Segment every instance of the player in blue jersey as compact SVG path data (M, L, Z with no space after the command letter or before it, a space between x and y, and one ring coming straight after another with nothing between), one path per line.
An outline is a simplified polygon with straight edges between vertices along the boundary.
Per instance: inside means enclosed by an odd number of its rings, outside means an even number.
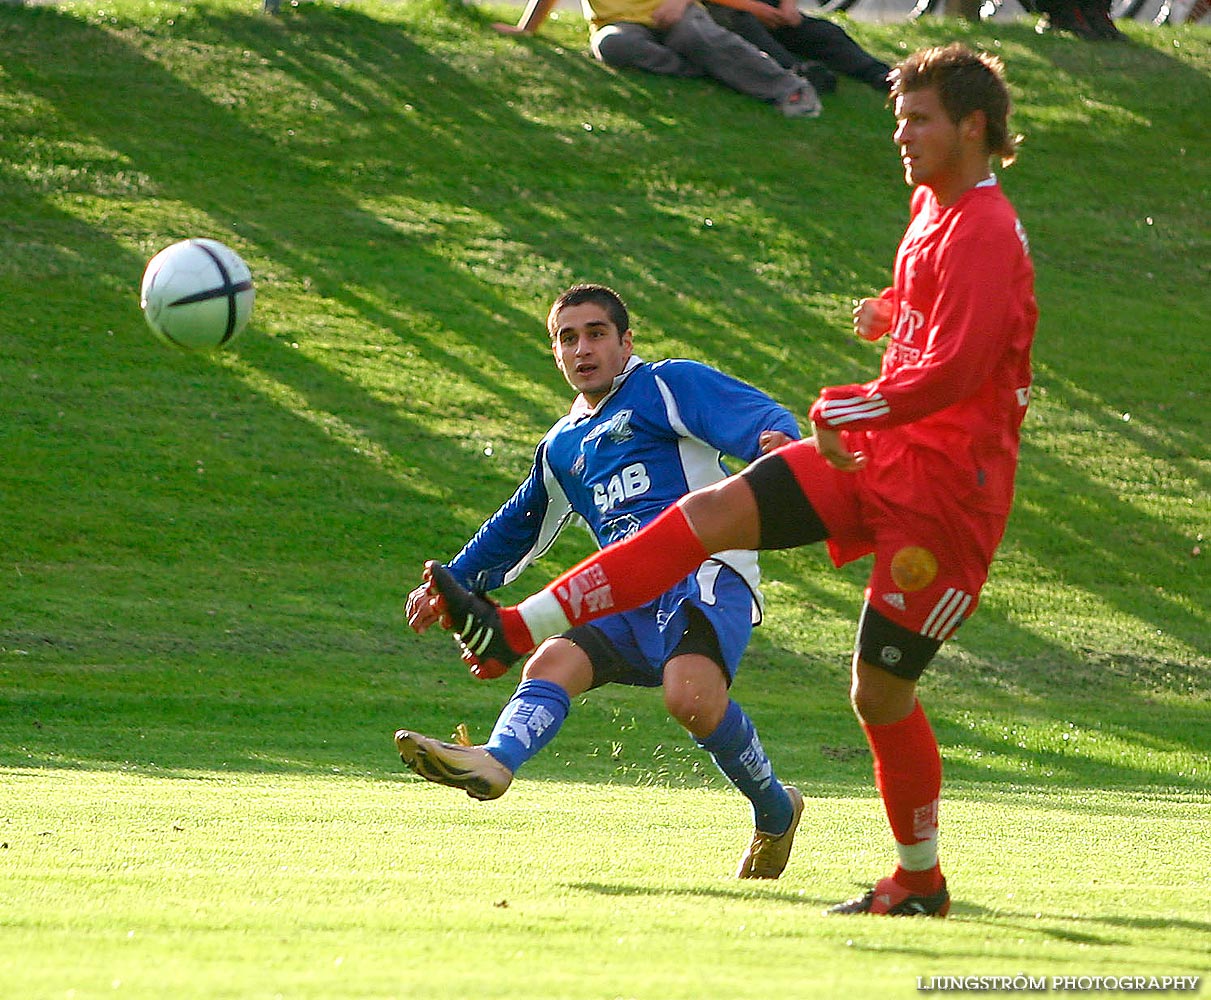
M551 544L559 530L574 516L585 522L601 546L632 535L688 492L725 479L724 454L750 461L801 436L792 414L764 393L705 365L683 359L646 363L633 355L633 335L626 306L613 290L593 284L574 286L555 299L547 320L555 362L577 395L569 412L540 440L529 477L448 564L427 563L424 581L407 598L408 622L422 633L442 617L431 579L446 575L481 594L509 583ZM799 791L778 781L750 718L728 693L739 662L761 612L757 558L752 551L715 552L664 595L639 609L605 617L545 641L526 661L520 683L484 746L460 746L401 729L394 737L403 762L418 775L485 801L504 794L518 769L551 742L568 714L571 699L607 683L663 688L666 708L713 758L721 771L752 803L756 831L736 871L739 878L777 878L785 867L804 805Z

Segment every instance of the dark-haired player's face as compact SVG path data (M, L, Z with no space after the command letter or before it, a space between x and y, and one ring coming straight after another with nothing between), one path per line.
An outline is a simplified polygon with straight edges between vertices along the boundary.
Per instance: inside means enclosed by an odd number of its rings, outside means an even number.
M896 128L893 138L900 150L906 181L910 186L925 185L938 192L947 188L950 181L960 175L963 162L963 151L960 139L960 127L951 121L944 108L937 90L931 87L900 94L895 101Z
M610 391L615 377L623 371L632 353L632 334L630 330L618 331L604 308L594 302L562 307L552 320L552 347L556 363L571 387L582 394L591 405L595 405Z

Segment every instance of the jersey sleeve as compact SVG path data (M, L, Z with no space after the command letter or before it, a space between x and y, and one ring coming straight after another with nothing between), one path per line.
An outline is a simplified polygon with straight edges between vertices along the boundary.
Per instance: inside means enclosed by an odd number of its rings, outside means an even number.
M530 473L513 494L479 529L446 566L461 584L478 593L485 593L510 583L531 563L548 549L572 515L572 508L548 461L545 438L538 447Z
M658 362L653 367L661 391L670 410L678 415L682 432L702 440L722 453L750 462L761 456L759 437L766 430L779 431L796 440L802 436L798 425L790 411L761 390L701 363L685 360Z
M933 307L921 326L925 348L917 360L894 367L869 383L825 387L809 412L812 422L837 430L874 430L913 422L969 397L979 389L1005 351L1012 325L1005 320L1013 311L1016 286L1007 279L1006 268L1018 252L1017 238L995 228L990 232L972 226L949 241L939 259Z

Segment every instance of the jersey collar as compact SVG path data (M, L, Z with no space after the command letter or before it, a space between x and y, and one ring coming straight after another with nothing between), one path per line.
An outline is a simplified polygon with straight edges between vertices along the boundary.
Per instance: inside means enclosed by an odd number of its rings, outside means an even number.
M632 354L622 372L614 378L609 392L595 407L591 407L582 395L578 394L572 404L569 415L574 420L579 420L596 414L616 393L634 370L643 363L642 359Z

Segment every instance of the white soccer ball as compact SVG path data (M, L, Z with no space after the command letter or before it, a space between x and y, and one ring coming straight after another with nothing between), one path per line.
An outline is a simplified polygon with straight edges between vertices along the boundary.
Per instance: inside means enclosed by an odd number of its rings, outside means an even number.
M141 305L150 328L164 342L190 351L214 351L232 342L246 326L252 313L255 294L249 268L234 250L215 240L200 238L175 243L156 254L147 265L141 284Z

